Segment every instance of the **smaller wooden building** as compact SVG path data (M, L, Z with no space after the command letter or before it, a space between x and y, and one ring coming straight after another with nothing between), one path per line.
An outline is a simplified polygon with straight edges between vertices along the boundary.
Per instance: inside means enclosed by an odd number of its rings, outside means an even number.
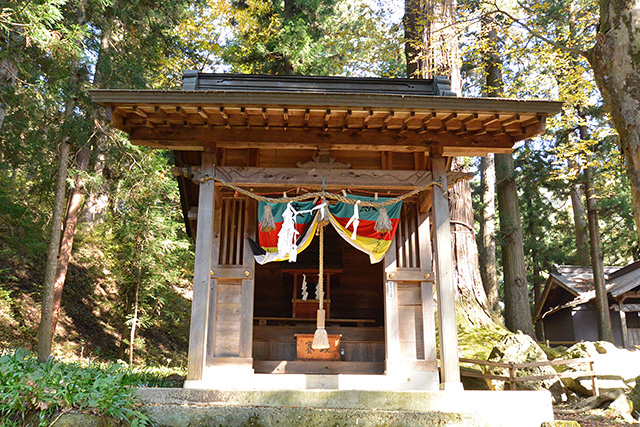
M452 156L483 156L489 153L510 153L515 143L544 132L547 117L560 111L560 102L486 98L458 98L449 89L449 82L441 77L427 80L210 74L189 71L184 74L183 91L92 90L92 99L108 109L112 125L128 134L133 144L173 150L187 230L196 240L194 287L191 321L187 387L230 389L309 389L318 388L392 390L462 389L459 370L447 184L459 178L449 170ZM351 193L355 199L406 196L396 218L395 234L384 242L385 253L374 259L343 234L348 225L327 227L323 251L316 238L298 254L296 262L262 262L251 248L251 240L259 242L261 209L253 196L286 197L307 192ZM315 326L314 311L322 300L327 312L326 328L335 345L329 360L298 353ZM303 297L305 276L308 295L321 276L326 284L325 294L310 302ZM319 272L318 255L324 255L324 273ZM436 321L433 292L435 284L438 306ZM438 374L438 357L443 375Z
M543 323L544 339L553 344L563 345L583 341L598 341L597 317L592 268L588 266L563 265L554 267L547 281L540 301L536 308L534 321ZM640 344L640 260L624 267L604 266L607 294L615 343L618 346L631 349Z

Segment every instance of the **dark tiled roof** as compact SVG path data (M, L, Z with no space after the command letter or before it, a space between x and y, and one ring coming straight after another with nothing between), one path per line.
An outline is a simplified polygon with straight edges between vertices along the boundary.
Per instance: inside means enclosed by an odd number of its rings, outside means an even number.
M446 77L438 76L432 79L370 78L364 78L313 76L287 76L265 75L203 73L196 71L185 71L183 77L183 90L213 90L236 91L285 92L314 93L336 93L406 95L457 96L450 89L450 81Z

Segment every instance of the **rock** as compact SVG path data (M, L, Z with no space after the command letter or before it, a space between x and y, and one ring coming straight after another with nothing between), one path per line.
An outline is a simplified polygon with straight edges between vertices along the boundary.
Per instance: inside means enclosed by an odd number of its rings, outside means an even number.
M563 420L554 420L556 421L544 422L541 425L541 427L581 427L581 426L577 421Z
M489 390L489 385L488 387L487 381L481 378L472 377L464 375L464 373L471 373L482 374L481 370L465 366L461 366L460 369L462 374L461 377L461 381L465 390Z
M563 354L562 359L589 358L594 359L594 369L597 375L598 388L603 392L618 390L629 391L635 384L635 379L640 373L640 352L618 348L612 343L602 341L600 342L584 342L578 343L571 347ZM583 396L594 395L590 377L563 378L563 382L567 388ZM572 372L589 370L588 364L556 365L557 372Z
M121 424L108 417L104 418L96 415L80 413L70 412L61 415L51 427L119 427Z
M606 412L610 412L613 418L621 418L628 422L632 422L635 421L632 415L634 408L633 404L629 398L624 394L620 394L609 406Z
M489 356L488 361L507 363L527 363L545 361L549 360L544 352L532 338L525 334L519 333L505 336L502 340L495 345ZM562 382L556 379L548 379L546 380L541 380L521 382L516 382L516 389L521 390L541 390L545 389L551 392L555 401L561 401L563 395L566 391ZM557 373L551 366L541 366L516 370L515 376L520 377L540 375L552 375ZM509 382L497 380L489 380L489 386L491 390L510 390ZM499 376L509 376L509 370L506 368L492 367L485 367L487 373Z
M628 395L628 397L632 403L634 411L638 413L640 413L640 376L638 377L637 377L635 381L636 385L635 386Z

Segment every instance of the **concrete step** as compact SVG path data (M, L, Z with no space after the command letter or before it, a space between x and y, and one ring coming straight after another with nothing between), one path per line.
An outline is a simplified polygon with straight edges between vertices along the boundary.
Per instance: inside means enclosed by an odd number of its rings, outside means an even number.
M309 426L416 427L428 426L475 427L539 427L544 422L553 420L550 394L545 391L445 391L359 391L355 390L221 391L217 390L141 388L136 391L144 406L144 411L156 419L160 426L262 427L279 426L305 427Z

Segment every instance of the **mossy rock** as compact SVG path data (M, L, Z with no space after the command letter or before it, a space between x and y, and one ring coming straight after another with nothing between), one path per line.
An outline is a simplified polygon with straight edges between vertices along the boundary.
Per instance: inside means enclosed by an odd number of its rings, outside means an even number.
M636 384L635 386L627 396L631 400L633 407L634 412L639 413L640 413L640 376L636 378Z
M495 362L520 364L521 363L539 362L548 360L546 354L540 347L530 336L520 333L508 335L495 345L487 360ZM523 390L548 390L552 393L554 400L558 401L566 391L562 381L551 379L549 380L541 380L521 382L516 382L516 389ZM551 375L557 372L550 366L541 366L515 370L515 376L518 377L544 375ZM487 373L498 376L509 377L509 372L508 368L491 367L486 367ZM507 381L491 380L489 386L492 390L506 390L510 387Z
M541 424L541 427L581 427L581 426L577 421L567 420L554 420L556 421L545 422Z
M108 417L103 417L90 414L79 413L69 412L71 413L62 414L51 427L121 427L123 424Z

